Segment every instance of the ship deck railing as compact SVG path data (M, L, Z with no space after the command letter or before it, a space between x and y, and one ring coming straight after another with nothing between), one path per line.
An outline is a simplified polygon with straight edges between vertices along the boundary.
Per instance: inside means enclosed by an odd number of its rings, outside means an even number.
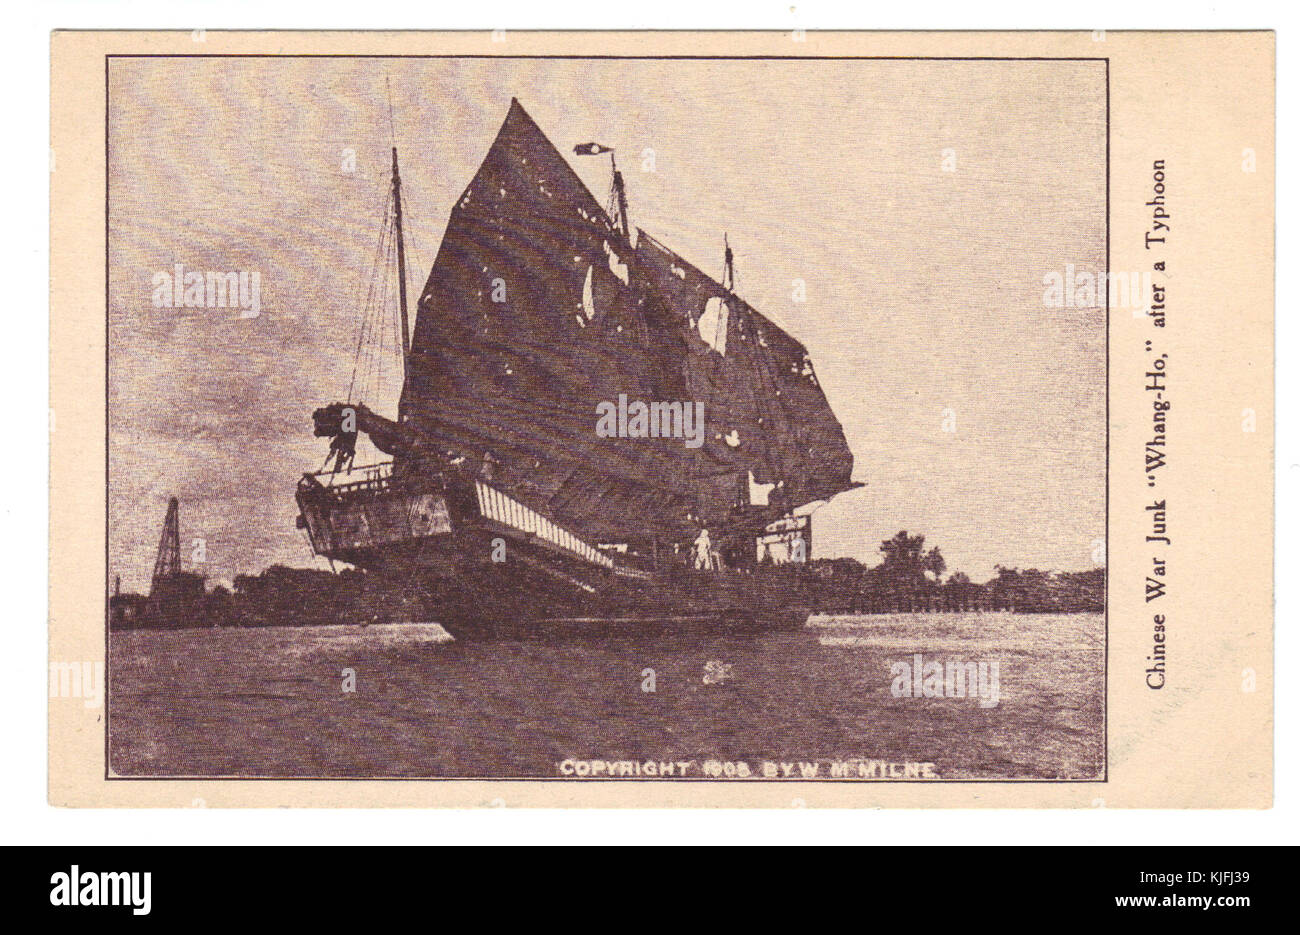
M614 570L615 561L571 531L491 485L476 479L475 490L480 514L485 518L502 526L532 536L561 550L576 556L591 564Z
M308 475L326 492L341 501L361 495L379 496L384 494L409 491L407 483L395 476L392 461L352 468L343 474L327 471ZM419 474L416 487L441 489L446 485L441 474L433 475ZM359 480L339 482L338 478L358 474L363 475Z
M618 561L573 532L484 481L477 478L473 484L480 516L514 533L521 533L537 542L593 565L602 567L622 577L646 580L653 578L652 572ZM392 461L356 467L345 473L323 472L307 475L320 492L339 502L360 498L410 492L410 487L446 489L446 479L441 473L432 475L413 471L414 484L395 476ZM339 482L339 478L360 473L359 480Z

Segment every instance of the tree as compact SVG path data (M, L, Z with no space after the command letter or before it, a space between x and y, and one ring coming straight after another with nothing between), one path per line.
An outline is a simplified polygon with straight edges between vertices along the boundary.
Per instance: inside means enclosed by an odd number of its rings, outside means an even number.
M937 583L946 569L946 562L942 556L938 547L932 547L924 556L922 560L922 566L924 571L931 572L934 576Z
M927 588L924 561L924 535L909 536L904 529L890 539L882 542L880 548L885 557L879 569L879 573L888 601L897 608L910 610L923 601L922 596Z
M963 611L973 609L977 603L980 586L972 584L969 578L964 572L956 571L951 575L943 586L949 610Z
M922 559L925 538L923 535L909 536L906 530L902 530L889 540L882 541L880 550L885 556L883 565L886 577L903 580L919 577L923 570Z

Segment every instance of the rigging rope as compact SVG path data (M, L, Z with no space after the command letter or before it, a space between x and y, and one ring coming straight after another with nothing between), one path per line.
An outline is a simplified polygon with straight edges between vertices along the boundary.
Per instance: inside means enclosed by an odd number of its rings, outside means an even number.
M366 339L370 324L370 312L373 306L376 285L381 274L380 267L385 251L385 242L390 224L389 216L392 198L391 181L385 196L383 219L380 227L363 307L357 345L346 399L350 404L357 381L357 374L366 345Z
M346 398L348 403L381 399L385 389L385 361L388 354L396 354L403 367L399 311L396 304L397 251L394 191L391 178L383 194L382 219L376 241L362 307L356 347Z

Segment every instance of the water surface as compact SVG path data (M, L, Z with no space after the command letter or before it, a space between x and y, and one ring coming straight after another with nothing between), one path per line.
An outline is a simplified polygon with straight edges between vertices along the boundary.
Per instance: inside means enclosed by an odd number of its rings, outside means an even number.
M815 617L803 631L756 636L473 643L452 641L436 624L113 632L110 644L110 765L117 776L388 777L557 777L567 761L690 761L695 777L706 762L747 763L803 761L823 764L852 759L930 763L944 779L1101 779L1103 756L1104 625L1101 615L951 614ZM977 698L895 697L890 663L911 662L917 652L927 661L998 662L998 704L982 707ZM355 692L345 692L346 669L355 673Z

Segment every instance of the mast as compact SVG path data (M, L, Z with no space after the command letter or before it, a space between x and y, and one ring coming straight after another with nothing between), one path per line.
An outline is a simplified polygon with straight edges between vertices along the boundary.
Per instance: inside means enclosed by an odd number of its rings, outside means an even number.
M734 254L729 244L728 234L724 231L724 266L722 279L720 284L730 296L735 296ZM751 500L747 472L745 478L740 481L736 499L736 506L743 509L751 506ZM733 312L730 303L726 303L728 318ZM715 362L713 379L716 380L717 370L717 363Z
M614 148L593 142L575 144L574 151L575 155L586 156L608 153L611 159L612 178L611 203L606 206L607 213L611 215L616 214L620 230L625 241L631 246L630 227L627 208L627 201L623 176L617 167ZM543 138L543 142L549 147L549 141Z
M618 212L621 231L625 240L630 243L630 233L628 215L627 201L623 177L617 167L613 151L611 151L611 164L613 172L613 186L617 202Z
M724 271L721 285L730 293L734 294L735 289L734 272L734 259L732 250L729 245L727 234L724 231Z
M402 342L403 376L403 385L405 386L409 371L410 341L407 302L406 266L404 244L400 177L398 167L397 148L392 146L392 164L399 288L400 317Z

